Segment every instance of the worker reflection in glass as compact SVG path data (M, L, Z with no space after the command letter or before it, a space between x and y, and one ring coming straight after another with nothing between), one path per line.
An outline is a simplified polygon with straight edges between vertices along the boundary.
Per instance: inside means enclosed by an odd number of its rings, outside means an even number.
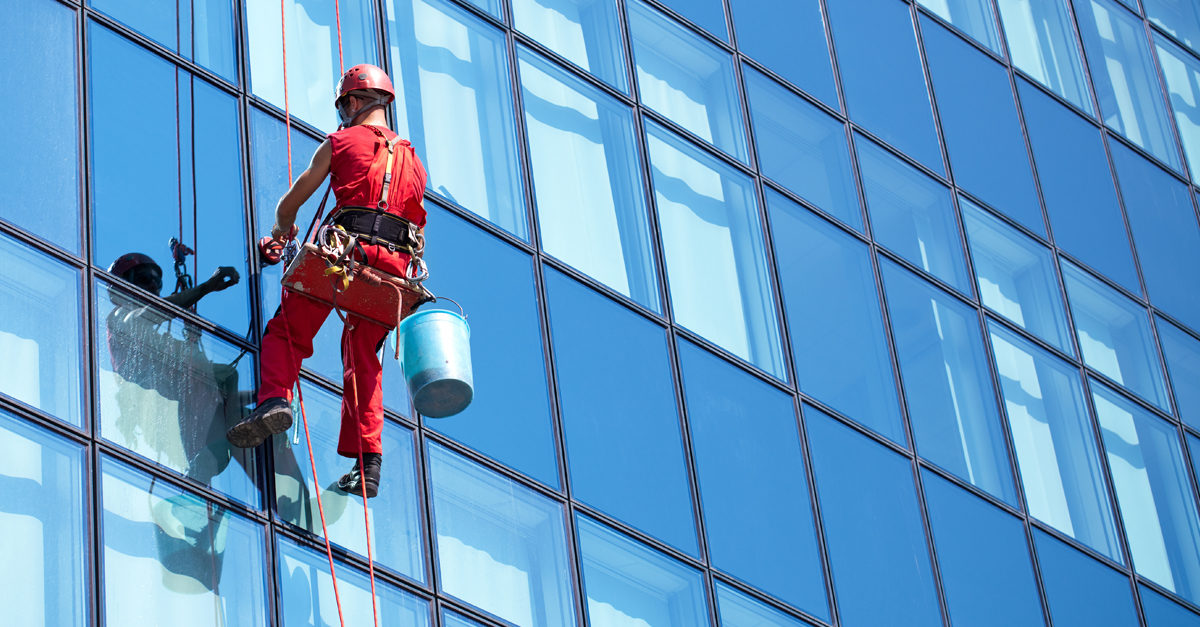
M148 303L146 299L113 288L110 292L113 308L106 318L107 341L116 384L115 395L119 413L115 424L126 446L138 450L149 447L148 455L206 484L228 466L232 454L219 435L241 417L244 405L239 399L237 371L233 364L214 363L206 357L194 327L185 326L180 338L170 327L174 317L164 308ZM157 296L162 288L162 268L150 257L140 253L125 253L109 267L109 272ZM233 267L219 267L209 279L193 287L165 296L165 300L181 307L190 307L208 294L232 287L240 278Z
M365 63L350 68L338 82L335 104L343 125L319 146L310 163L278 203L272 236L278 244L297 235L295 221L298 210L329 175L337 204L329 221L360 237L356 260L395 276L405 276L413 254L419 254L426 214L422 200L427 174L412 146L389 129L384 111L396 96L390 79L382 69ZM338 481L344 491L374 497L378 492L381 462L383 415L380 362L377 352L389 330L351 314L342 331L344 384L338 454L356 459L353 469ZM290 401L303 359L313 355L312 340L331 311L331 306L290 291L283 295L279 311L268 324L261 348L258 406L250 417L228 431L229 442L241 447L252 447L292 426L293 418Z

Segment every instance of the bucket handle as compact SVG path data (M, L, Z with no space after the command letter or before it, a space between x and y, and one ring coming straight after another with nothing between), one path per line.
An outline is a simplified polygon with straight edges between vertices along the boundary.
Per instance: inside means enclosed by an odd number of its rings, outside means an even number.
M459 308L461 317L465 320L467 317L463 308L462 305L455 300L448 297L443 297L435 296L431 302L435 303L440 300L445 300L449 301Z

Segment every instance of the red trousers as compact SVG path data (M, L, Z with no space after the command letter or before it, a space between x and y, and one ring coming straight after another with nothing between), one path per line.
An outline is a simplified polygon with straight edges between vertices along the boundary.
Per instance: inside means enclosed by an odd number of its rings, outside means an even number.
M384 422L381 385L382 367L376 351L389 331L376 323L348 314L341 338L344 390L341 409L341 424L338 447L338 454L348 457L357 457L359 453L382 453L381 435ZM292 398L292 389L298 378L302 361L313 354L312 341L331 311L333 306L290 291L284 292L279 312L268 322L261 348L259 402L274 397ZM373 245L363 245L368 265L395 275L404 276L409 260L409 255Z

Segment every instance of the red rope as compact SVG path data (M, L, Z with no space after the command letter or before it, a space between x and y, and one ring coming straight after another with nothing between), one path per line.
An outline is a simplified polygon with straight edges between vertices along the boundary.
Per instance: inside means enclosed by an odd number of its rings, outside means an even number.
M293 181L292 157L291 130L289 101L288 84L287 61L285 2L287 0L281 0L281 21L282 43L283 86L284 94L287 155L288 178L290 187Z
M339 73L344 74L345 70L344 66L343 53L342 36L340 22L340 5L339 0L334 0L335 12L336 31L337 31L339 55Z
M375 573L371 537L370 518L366 492L365 467L363 452L365 441L362 431L362 423L359 419L359 400L357 394L357 385L353 367L354 359L352 342L347 342L344 360L348 359L351 366L351 397L353 401L353 409L351 413L355 420L358 434L358 457L359 479L363 501L364 524L365 530L374 623L375 627L379 626L377 602ZM347 320L347 324L354 325Z

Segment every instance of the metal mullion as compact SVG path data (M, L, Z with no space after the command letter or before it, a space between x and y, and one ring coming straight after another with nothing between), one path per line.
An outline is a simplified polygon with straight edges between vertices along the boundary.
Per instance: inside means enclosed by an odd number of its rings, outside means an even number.
M90 446L91 438L87 428L71 424L44 411L39 408L27 405L13 397L0 393L0 412L5 412L32 426L36 426L39 430L49 432L59 437L82 446Z
M925 458L918 455L917 459L920 467L924 472L938 475L943 480L954 485L962 490L1023 521L1026 515L1020 507L1009 503L979 487L956 475L949 470Z
M760 181L764 189L781 196L793 203L801 206L810 212L816 214L827 224L835 227L844 235L854 239L865 245L869 245L872 240L868 234L867 223L864 217L864 229L866 233L859 231L839 218L818 207L781 184L764 175L755 176L756 181ZM856 194L861 206L865 206L865 199L860 197ZM853 158L851 162L853 167L857 160Z
M683 27L689 32L700 37L709 43L718 47L727 53L733 54L735 49L732 43L724 41L664 4L662 0L639 0L645 5L663 14L678 25ZM731 36L731 28L729 33Z
M1159 94L1162 98L1163 107L1167 118L1168 128L1176 150L1176 155L1180 160L1180 169L1184 180L1191 186L1192 182L1192 171L1189 165L1188 156L1182 141L1182 136L1177 127L1177 122L1171 98L1171 93L1161 66L1161 61L1158 53L1153 30L1147 21L1143 19L1142 23L1145 34L1145 40L1148 44L1148 52L1156 79L1160 89ZM1193 201L1193 213L1195 216L1195 206ZM1168 166L1168 170L1175 170Z
M566 497L556 489L501 462L428 426L427 421L422 416L425 439L430 441L492 472L525 488L559 504L566 503Z
M414 450L415 478L420 522L425 546L424 551L426 584L432 594L431 610L436 613L434 625L441 622L442 597L441 592L439 559L432 480L432 476L426 441L427 431L423 426L413 430Z
M559 272L568 276L607 297L615 303L622 305L625 309L639 315L661 328L666 328L669 324L661 314L606 285L593 278L563 261L542 251L539 255L540 262Z
M1008 66L1004 44L1001 43L999 51L994 51L968 33L962 28L930 10L919 2L911 2L917 12L918 16L923 16L934 21L956 35L993 60L1003 65ZM1002 30L997 30L999 42L1004 42L1004 35ZM998 12L994 12L994 16L998 22ZM912 0L901 0L908 3ZM990 4L990 0L982 0L986 2Z
M512 34L514 39L519 46L527 48L548 60L558 69L596 89L601 91L606 95L629 107L636 107L638 103L631 95L627 94L592 74L572 61L535 39L517 30L512 30Z
M644 117L648 116L651 121L685 140L688 144L700 149L700 151L714 158L723 164L736 170L741 174L753 177L756 171L752 166L742 162L732 155L701 138L691 131L683 127L669 118L644 104L638 106Z
M25 230L15 224L0 219L0 234L12 239L60 261L66 265L78 270L86 267L87 262L76 254L35 234ZM81 234L81 254L87 254L83 247L86 243ZM81 197L79 210L82 214L84 209ZM81 215L79 222L82 231L84 221ZM86 174L81 170L80 179L85 178Z
M794 415L793 422L796 426L801 455L805 468L805 481L809 491L809 509L813 518L812 522L820 563L823 583L825 587L825 598L829 615L828 624L837 624L839 613L839 607L831 557L829 553L816 476L807 429L807 417L804 410L805 404L799 395L793 395L792 402Z
M94 443L86 448L85 461L88 465L84 470L84 485L89 488L91 509L89 518L91 535L90 542L93 584L92 593L92 617L95 625L106 625L106 605L103 587L105 582L104 561L103 514L104 516L102 481L101 457Z
M958 189L954 176L948 148L946 144L933 78L924 44L924 38L920 18L920 12L915 4L910 4L910 20L913 26L919 61L922 71L922 76L926 84L929 101L934 124L935 137L939 145L939 152L942 158L945 171L944 179L950 182L952 189ZM959 228L962 229L961 218L958 218Z
M743 358L734 354L727 349L691 330L674 323L671 327L675 333L705 349L723 360L736 366L741 370L776 389L791 394L797 394L796 386L791 382L785 381Z
M714 569L713 574L714 584L719 583L733 589L737 593L749 597L753 600L791 618L802 620L806 623L811 623L817 625L833 625L832 620L822 619L801 609L795 607L782 600L752 586L722 571Z

